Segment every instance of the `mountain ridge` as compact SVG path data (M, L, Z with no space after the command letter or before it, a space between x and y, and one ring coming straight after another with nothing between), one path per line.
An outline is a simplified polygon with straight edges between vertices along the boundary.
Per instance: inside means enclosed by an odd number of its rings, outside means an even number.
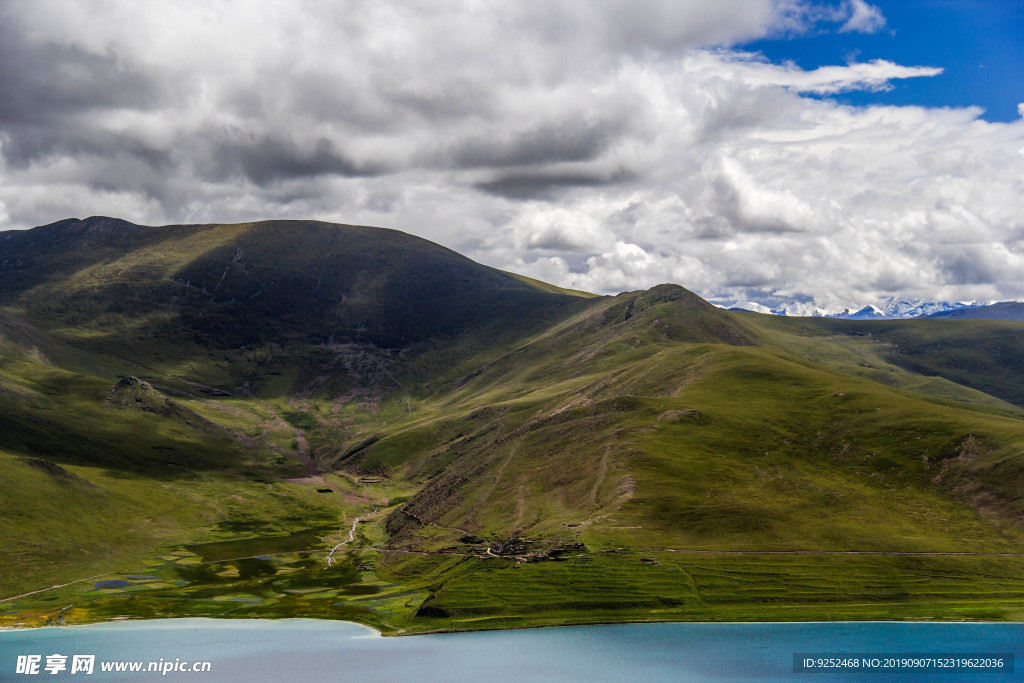
M450 250L397 231L359 226L332 229L332 224L310 221L269 221L245 224L144 227L100 217L77 221L62 221L17 235L18 239L0 239L0 300L10 302L15 295L29 312L45 306L46 316L62 315L109 314L107 300L125 301L122 312L137 318L172 309L175 317L171 328L185 327L201 342L237 346L297 335L328 341L332 337L392 348L417 343L434 334L451 334L479 323L479 318L520 317L514 308L553 307L575 301L560 293L545 291L499 271L480 266ZM91 255L87 278L64 278L61 285L78 296L51 290L30 297L36 278L46 278L48 259L54 248L61 254L74 250L73 267L81 267ZM140 255L133 260L116 257L128 248ZM287 259L292 266L283 270L272 265L275 259ZM458 302L461 288L473 288L473 294ZM183 255L171 261L161 250L173 250ZM430 318L432 330L421 324ZM373 263L373 273L364 266Z

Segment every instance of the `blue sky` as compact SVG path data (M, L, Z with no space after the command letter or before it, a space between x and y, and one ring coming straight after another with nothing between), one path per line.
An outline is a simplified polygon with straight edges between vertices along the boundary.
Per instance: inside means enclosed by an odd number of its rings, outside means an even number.
M990 121L1010 121L1020 117L1016 106L1024 100L1024 0L881 0L871 3L880 9L886 20L886 26L874 34L836 32L834 26L823 25L807 34L746 43L742 48L762 53L774 63L790 60L805 69L882 59L909 66L941 67L945 71L936 77L905 79L894 82L891 90L883 92L856 92L834 97L836 101L848 104L920 105L930 107L955 107L978 106L985 110L984 119Z

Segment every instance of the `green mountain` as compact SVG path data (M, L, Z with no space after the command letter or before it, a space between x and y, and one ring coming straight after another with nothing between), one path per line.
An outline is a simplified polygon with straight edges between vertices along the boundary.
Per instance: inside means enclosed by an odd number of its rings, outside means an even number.
M0 562L0 624L77 623L121 617L186 616L308 616L361 621L391 632L644 620L1021 619L1024 594L1024 394L1020 394L1024 323L964 320L858 321L786 318L722 311L676 284L601 298L487 268L439 246L392 230L301 221L143 227L108 218L90 218L0 234L0 530L6 550Z

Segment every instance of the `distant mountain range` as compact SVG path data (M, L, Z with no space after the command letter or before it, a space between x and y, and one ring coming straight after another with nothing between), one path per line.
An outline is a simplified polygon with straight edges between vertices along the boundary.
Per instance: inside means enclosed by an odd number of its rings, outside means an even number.
M979 302L938 302L920 299L908 299L891 297L877 305L869 305L857 310L847 309L839 313L830 313L820 309L815 309L810 312L810 316L855 320L887 320L921 318L984 319L1024 321L1024 302L1001 302L988 304ZM782 305L772 308L750 302L741 302L724 308L737 311L743 310L785 316L792 316L793 305ZM795 315L807 315L799 311Z
M953 302L938 302L890 297L877 306L870 305L855 311L848 309L842 313L826 316L855 320L906 319L941 315L954 311L981 306L977 303Z
M1020 321L1024 321L1024 302L1011 302L1001 302L985 306L964 307L940 312L925 316L929 318L969 319L986 319Z

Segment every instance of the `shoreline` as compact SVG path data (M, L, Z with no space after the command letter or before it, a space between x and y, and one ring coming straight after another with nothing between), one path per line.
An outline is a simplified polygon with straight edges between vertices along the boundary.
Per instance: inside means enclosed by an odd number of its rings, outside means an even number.
M289 617L278 619L253 617L231 618L205 617L167 617L150 619L136 619L124 618L91 623L25 627L0 626L0 633L104 627L126 624L139 625L156 625L171 622L202 622L192 628L218 628L230 624L248 624L255 627L260 624L282 624L288 622L314 622L321 624L357 626L371 632L367 637L399 638L429 635L441 635L509 631L637 625L677 624L737 626L742 625L787 625L792 624L815 625L881 624L954 625L1024 625L1024 621L946 620L882 620L876 619L854 620L819 620L807 621L797 620L781 621L777 620L715 621L675 620L632 620L558 624L549 624L470 629L440 629L410 633L386 633L372 626L355 621L301 617Z

